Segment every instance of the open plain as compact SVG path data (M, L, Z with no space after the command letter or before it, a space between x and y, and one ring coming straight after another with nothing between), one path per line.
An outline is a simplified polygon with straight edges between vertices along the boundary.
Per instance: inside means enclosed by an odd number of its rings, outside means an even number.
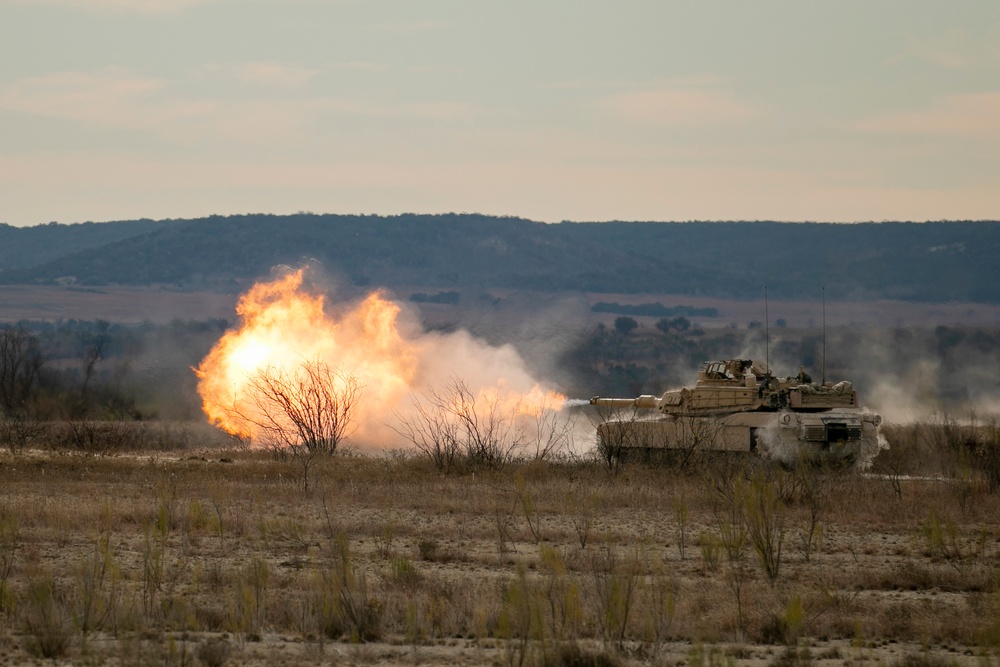
M264 452L219 447L134 451L17 450L0 453L0 664L406 664L731 665L760 664L993 664L1000 648L1000 496L991 484L989 461L960 455L962 434L939 424L886 429L892 445L868 472L778 468L758 459L702 459L683 467L624 464L591 456L511 463L498 469L456 467L444 474L427 458L403 452L374 457L341 452L314 465L305 490L300 461Z

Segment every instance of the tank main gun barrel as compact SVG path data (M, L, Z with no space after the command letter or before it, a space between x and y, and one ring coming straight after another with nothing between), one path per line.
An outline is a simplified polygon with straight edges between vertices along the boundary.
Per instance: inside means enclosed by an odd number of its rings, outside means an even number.
M622 409L632 408L639 409L654 409L659 406L660 398L656 396L648 395L642 395L635 398L608 398L596 396L590 399L590 404L595 406Z

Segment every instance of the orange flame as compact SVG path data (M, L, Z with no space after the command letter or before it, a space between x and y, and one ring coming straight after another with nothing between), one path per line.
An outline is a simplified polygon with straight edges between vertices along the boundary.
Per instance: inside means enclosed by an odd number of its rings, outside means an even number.
M411 344L401 338L395 324L400 307L377 293L372 293L352 311L337 320L326 314L324 296L311 294L302 288L303 270L298 270L268 283L258 283L240 298L236 311L242 323L238 329L226 332L196 370L204 409L211 422L233 434L252 436L255 430L251 422L235 414L234 408L247 400L252 377L267 368L294 370L307 360L320 359L358 379L366 402L396 401L408 391L416 370L416 358Z
M519 397L516 410L519 414L523 414L536 417L547 411L557 411L563 408L567 400L566 396L557 392L543 390L540 386L536 384L527 392Z
M269 368L292 373L307 360L319 360L357 379L363 391L355 410L359 437L380 431L392 409L406 403L405 397L416 394L445 373L454 378L475 370L480 383L475 392L480 395L502 396L503 408L513 413L536 416L547 410L560 410L567 397L541 389L522 369L513 369L520 379L506 392L506 379L488 376L499 371L498 365L519 366L519 358L512 364L510 351L489 347L465 334L449 339L447 335L416 334L404 336L399 325L401 307L378 292L371 293L353 309L335 318L326 312L324 296L304 289L302 268L269 282L258 283L240 298L236 309L240 322L238 328L227 331L196 369L204 410L210 421L234 435L255 437L254 419L247 419L252 377Z

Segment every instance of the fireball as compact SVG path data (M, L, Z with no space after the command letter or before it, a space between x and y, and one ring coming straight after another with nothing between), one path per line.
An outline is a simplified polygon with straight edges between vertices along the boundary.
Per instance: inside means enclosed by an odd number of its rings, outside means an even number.
M494 348L464 332L443 335L415 332L416 326L400 326L401 307L380 292L373 292L353 307L338 314L328 313L324 295L305 288L302 269L255 285L240 298L236 309L239 320L237 328L227 331L195 370L205 413L213 424L235 435L252 438L258 435L260 416L254 414L254 379L269 371L293 376L305 363L317 361L356 381L362 392L352 415L358 426L357 436L374 444L386 444L386 421L397 407L409 404L408 397L414 396L448 377L465 379L476 396L502 397L503 408L513 413L536 416L545 410L559 410L566 397L542 389L524 369L519 355L509 346Z

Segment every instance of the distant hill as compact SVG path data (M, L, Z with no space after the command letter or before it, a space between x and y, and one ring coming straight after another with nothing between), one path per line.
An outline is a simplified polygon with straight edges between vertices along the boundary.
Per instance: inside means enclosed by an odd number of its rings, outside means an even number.
M825 285L827 298L1000 303L1000 222L867 223L851 224L751 222L628 222L544 224L522 219L467 214L378 216L303 215L256 215L19 228L0 226L0 283L73 283L85 285L165 285L186 289L231 290L267 274L273 265L315 261L357 285L422 286L432 289L491 288L670 294L742 299L759 297L765 284L777 299L815 298Z
M66 225L56 223L22 228L0 223L0 272L5 270L35 267L80 251L99 247L124 239L149 233L167 225L169 221L137 220L131 221L97 223L89 222Z

